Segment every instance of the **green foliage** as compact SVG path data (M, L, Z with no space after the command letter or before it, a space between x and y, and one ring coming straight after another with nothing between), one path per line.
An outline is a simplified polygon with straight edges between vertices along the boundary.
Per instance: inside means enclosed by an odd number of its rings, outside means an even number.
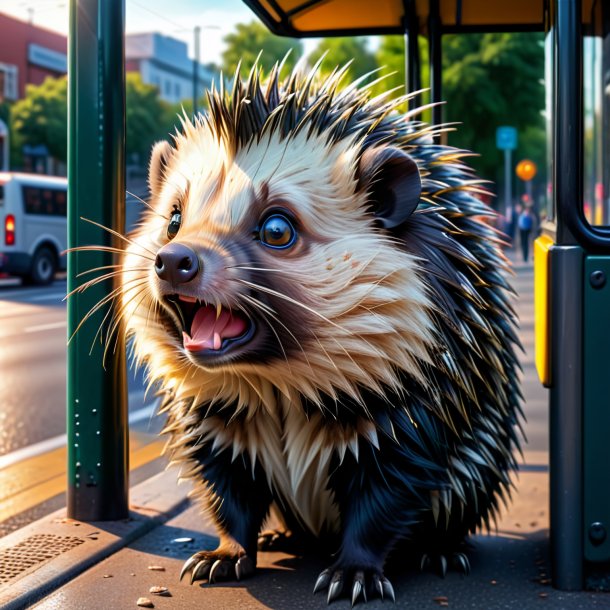
M303 52L302 44L299 40L276 36L272 34L260 23L255 20L247 24L237 24L235 31L225 36L224 41L226 46L222 56L222 69L225 77L232 78L241 59L241 76L247 75L261 52L260 64L265 74L268 74L272 66L283 59L290 50L290 54L286 60L283 74L291 70Z
M541 34L487 34L445 35L442 41L443 77L444 121L461 123L448 136L449 144L476 152L479 156L469 161L483 177L500 182L503 178L503 154L496 148L495 135L497 126L514 125L519 131L519 148L514 154L514 159L530 158L537 163L540 173L544 172L546 155L544 120L542 114L544 106L544 56ZM402 36L383 36L376 55L378 65L387 67L381 73L396 72L377 85L375 93L404 85L405 80L404 40ZM420 37L419 44L423 87L429 86L427 41ZM419 102L425 104L429 98L424 93ZM430 120L430 112L424 114L424 120Z
M12 130L15 136L15 145L45 145L51 156L60 161L65 162L67 155L67 81L65 77L55 79L48 76L41 85L27 85L25 98L15 103L11 110L11 120Z
M484 34L452 35L443 37L443 98L447 100L444 112L444 121L461 123L457 130L449 135L449 144L475 151L480 157L472 159L472 163L483 177L496 181L502 179L503 153L496 148L495 134L498 126L507 125L516 127L519 133L519 147L516 153L516 159L529 158L535 161L540 169L544 169L545 149L544 120L542 113L544 106L544 53L542 45L542 34L506 33L502 34Z
M60 161L65 162L67 157L67 82L65 77L56 79L48 77L40 86L29 85L26 89L26 97L14 104L11 110L11 126L13 134L12 153L13 160L24 145L45 145L51 156ZM138 73L128 73L126 79L126 151L128 162L133 162L136 158L142 164L146 165L152 144L159 139L167 138L175 123L177 109L160 100L157 87L143 83Z
M126 75L126 153L129 163L137 157L141 164L147 164L152 144L161 139L166 139L174 124L172 106L160 99L157 87L143 83L139 74L134 72Z
M392 35L381 36L381 41L376 53L376 60L381 69L380 75L385 76L384 80L380 82L377 88L378 92L398 88L397 95L403 94L406 82L405 73L405 51L404 36Z
M326 54L320 69L320 75L329 75L337 67L341 67L352 61L347 73L344 78L343 84L347 84L359 77L378 68L374 55L368 50L367 41L364 37L337 37L323 39L308 57L309 64L313 65L325 54Z
M406 94L405 61L405 41L404 36L394 35L386 35L381 37L381 42L375 56L377 62L381 69L380 76L385 76L384 80L377 84L374 91L378 94L391 89L395 89L394 97ZM427 88L429 81L428 46L427 39L419 37L418 42L421 67L421 76L422 88ZM419 99L420 104L426 104L429 100L428 92L424 92ZM430 120L431 112L424 115L424 120ZM406 111L406 107L401 110Z

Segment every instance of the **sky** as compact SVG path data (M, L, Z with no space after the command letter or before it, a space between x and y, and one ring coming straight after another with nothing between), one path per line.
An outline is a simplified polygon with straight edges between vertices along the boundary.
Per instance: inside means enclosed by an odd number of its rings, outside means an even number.
M126 33L133 33L157 31L169 36L184 40L189 46L189 54L193 55L194 26L201 26L201 62L219 64L224 44L222 40L224 36L233 30L237 23L247 23L256 18L250 9L240 0L144 0L126 0ZM32 18L35 25L68 35L68 0L0 0L0 11L26 21ZM315 46L318 41L308 40L304 42L306 53Z

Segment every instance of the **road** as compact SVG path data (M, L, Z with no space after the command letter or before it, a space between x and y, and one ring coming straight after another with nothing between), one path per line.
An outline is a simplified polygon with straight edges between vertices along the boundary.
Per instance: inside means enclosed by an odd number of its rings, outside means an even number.
M0 369L2 373L0 380L0 456L24 447L65 433L66 353L66 307L62 300L66 293L66 280L57 280L51 286L42 288L24 287L9 281L0 282ZM130 412L136 411L143 406L144 385L141 372L129 371Z
M63 299L66 293L66 279L56 280L50 287L26 287L13 280L2 279L0 283L0 437L0 537L64 505L66 482L66 307ZM132 484L161 470L165 464L160 458L162 443L157 436L163 421L154 415L154 398L145 399L142 372L130 369L128 376Z
M60 276L48 287L23 287L18 279L0 278L0 424L0 536L62 505L65 487L66 369L66 306L63 300L67 290L66 280ZM145 398L143 372L130 369L128 375L132 483L163 468L162 460L157 460L162 443L156 438L162 425L162 418L154 417L154 398ZM128 226L133 226L142 207L134 198L128 198Z

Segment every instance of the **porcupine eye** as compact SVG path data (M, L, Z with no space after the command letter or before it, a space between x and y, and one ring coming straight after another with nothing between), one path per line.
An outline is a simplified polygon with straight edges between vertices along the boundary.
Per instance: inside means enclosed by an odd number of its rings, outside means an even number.
M182 215L180 211L177 207L174 207L168 226L167 231L167 236L169 240L172 240L177 234L180 228L182 220Z
M296 238L296 232L292 224L288 218L280 214L274 214L265 219L259 230L259 238L262 244L268 247L278 249L284 249L292 246Z

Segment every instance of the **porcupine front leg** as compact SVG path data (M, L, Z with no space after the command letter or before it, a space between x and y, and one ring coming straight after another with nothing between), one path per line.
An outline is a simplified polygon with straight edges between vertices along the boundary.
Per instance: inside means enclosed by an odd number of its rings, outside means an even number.
M319 575L314 588L314 592L326 589L329 603L342 595L350 596L353 605L357 602L375 596L395 600L393 587L382 571L388 555L400 541L410 539L431 508L426 502L431 490L446 487L446 469L443 457L444 446L435 418L427 412L426 408L415 403L411 405L410 412L400 409L384 413L372 400L367 400L367 405L375 414L376 435L369 432L364 436L359 436L356 449L346 452L342 461L337 455L329 467L329 486L339 510L341 530L341 546L333 564ZM417 427L412 424L413 418L420 423Z
M341 547L333 564L319 575L314 587L314 593L326 589L329 603L344 594L350 598L353 606L361 597L365 602L369 596L377 596L395 601L395 595L391 582L383 575L383 568L387 555L398 539L408 533L410 525L416 521L416 511L408 509L414 502L402 487L393 487L391 468L382 468L373 454L374 448L361 443L358 461L352 456L346 456L341 465L335 468L329 482L340 509L342 530L341 535Z
M196 459L203 467L201 485L205 485L209 492L210 507L219 532L220 539L219 546L213 551L200 551L187 560L183 567L180 579L190 573L190 582L207 579L211 583L221 580L241 579L252 574L255 570L257 558L257 539L264 519L268 512L271 501L271 494L265 477L259 465L252 466L249 456L242 454L232 461L232 448L217 453L212 450L210 443L202 446L196 455Z

